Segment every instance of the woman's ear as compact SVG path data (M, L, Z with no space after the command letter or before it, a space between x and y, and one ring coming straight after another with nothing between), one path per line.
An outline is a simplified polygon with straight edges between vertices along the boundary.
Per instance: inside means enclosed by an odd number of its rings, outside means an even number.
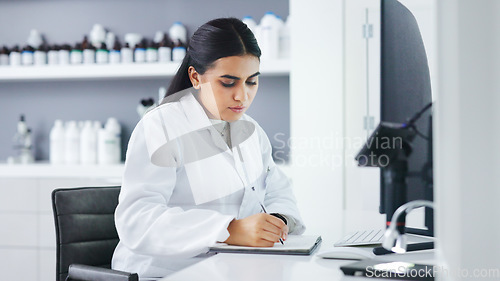
M191 82L194 88L198 90L199 88L200 90L201 84L200 77L199 72L198 74L193 66L189 66L188 71L188 75Z

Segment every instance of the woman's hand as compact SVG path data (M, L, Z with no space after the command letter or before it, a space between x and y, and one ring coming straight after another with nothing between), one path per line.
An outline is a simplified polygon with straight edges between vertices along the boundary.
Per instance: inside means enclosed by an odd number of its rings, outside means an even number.
M274 243L279 242L279 238L286 240L288 233L288 226L280 219L274 216L264 213L260 213L239 220L235 219L229 224L228 229L230 236L224 243L243 246L262 247L272 247Z

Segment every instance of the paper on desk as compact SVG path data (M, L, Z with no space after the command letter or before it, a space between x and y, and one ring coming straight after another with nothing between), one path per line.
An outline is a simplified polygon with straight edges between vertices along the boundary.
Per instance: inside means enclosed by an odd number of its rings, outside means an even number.
M284 241L284 246L280 243L275 243L273 247L254 247L240 246L230 245L223 243L218 243L214 246L209 248L209 252L234 253L247 253L270 254L298 255L308 255L312 253L321 242L321 236L315 235L289 235L286 241Z

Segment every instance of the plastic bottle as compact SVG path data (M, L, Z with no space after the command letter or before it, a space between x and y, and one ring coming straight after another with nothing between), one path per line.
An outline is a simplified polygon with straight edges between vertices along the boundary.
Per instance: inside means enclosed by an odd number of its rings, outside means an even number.
M121 53L120 51L121 47L119 42L117 41L115 41L113 47L109 52L109 63L112 64L119 64L121 61Z
M124 63L133 63L133 52L128 43L125 43L124 47L121 50L121 62Z
M26 164L33 163L34 161L33 147L32 142L33 144L32 137L32 132L30 128L28 128L24 139L24 145L22 148L20 158L20 163L22 164Z
M185 27L180 21L176 21L170 28L169 31L170 39L175 43L178 39L183 45L187 45L187 31Z
M83 43L82 41L83 57L83 64L94 64L95 62L95 50L93 46L89 42L87 36L84 36Z
M87 120L84 124L80 137L80 152L81 164L88 165L92 165L97 163L97 134L92 122L93 121Z
M12 66L17 66L21 65L21 54L19 50L19 46L17 44L11 51L9 55L9 64Z
M34 55L34 65L46 65L47 63L47 47L46 45L42 45L37 49L35 50Z
M134 62L137 63L141 63L145 62L146 58L146 50L144 44L141 42L135 46L134 53Z
M172 59L172 44L168 38L168 34L164 34L162 39L159 44L158 53L158 61L161 62L165 63L166 62L170 62Z
M42 36L36 29L32 29L28 37L27 44L30 46L34 49L39 49L43 44L43 40Z
M0 66L5 66L9 65L9 56L10 52L8 48L5 46L3 46L0 50Z
M277 18L273 12L267 12L261 20L260 25L260 33L259 44L262 52L261 59L264 60L278 59L279 41L279 24Z
M177 39L174 42L174 46L172 50L172 61L179 62L183 60L186 54L186 47L181 43L183 42Z
M58 65L59 63L59 46L55 45L54 45L50 47L49 47L47 55L48 59L48 65Z
M109 50L109 51L114 47L116 42L117 42L116 37L116 35L112 32L108 32L106 35L105 43Z
M15 159L18 159L14 162L20 162L21 158L24 153L28 131L28 129L27 125L25 121L25 116L21 114L19 120L17 124L17 129L16 133L13 138L13 147L15 154Z
M146 60L148 63L157 62L158 60L158 45L153 41L149 41L147 45L146 54Z
M141 42L143 38L141 34L135 33L127 33L126 35L125 33L124 40L127 44L128 42L128 46L132 48L133 47L134 47Z
M65 161L66 164L80 164L80 131L77 125L76 121L68 121L65 132Z
M50 154L49 159L51 164L65 164L65 131L62 120L55 120L54 126L51 130L50 135Z
M250 16L245 16L242 20L242 22L246 24L249 29L254 33L254 37L255 36L257 24L254 19Z
M34 49L30 46L28 45L24 47L22 52L21 55L22 65L33 65L34 61Z
M63 44L60 48L58 52L58 61L60 65L69 65L70 63L70 55L71 49L70 45L67 44Z
M93 46L89 45L88 47L83 50L83 64L95 64L95 50Z
M115 118L109 118L106 123L104 129L99 129L98 140L98 163L102 165L106 165L119 164L121 159L121 128L118 122Z
M109 55L106 44L102 43L101 43L100 47L97 49L96 54L96 63L99 64L107 64L109 59Z
M76 43L74 48L71 50L70 55L70 60L71 64L82 64L83 60L83 56L82 45L81 43Z
M89 38L92 46L96 49L100 47L102 43L105 43L106 37L106 32L104 28L101 24L94 24L89 34Z

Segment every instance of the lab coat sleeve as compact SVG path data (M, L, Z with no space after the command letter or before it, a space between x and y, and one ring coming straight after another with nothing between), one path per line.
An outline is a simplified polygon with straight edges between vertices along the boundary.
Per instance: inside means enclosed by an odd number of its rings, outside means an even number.
M255 130L258 130L263 160L264 167L267 171L266 180L265 178L266 191L264 203L269 213L279 213L294 219L295 226L291 234L302 234L305 230L305 226L298 210L295 197L293 193L291 181L275 163L272 157L272 147L267 136L261 127L257 125Z
M121 191L117 208L115 212L115 221L118 234L121 242L134 253L153 256L177 256L181 258L192 257L202 253L207 252L208 248L218 241L225 241L229 236L227 229L228 225L235 218L212 210L197 209L191 210L184 210L179 207L169 207L168 203L176 185L176 167L160 167L151 163L142 127L140 122L134 131L129 142Z

